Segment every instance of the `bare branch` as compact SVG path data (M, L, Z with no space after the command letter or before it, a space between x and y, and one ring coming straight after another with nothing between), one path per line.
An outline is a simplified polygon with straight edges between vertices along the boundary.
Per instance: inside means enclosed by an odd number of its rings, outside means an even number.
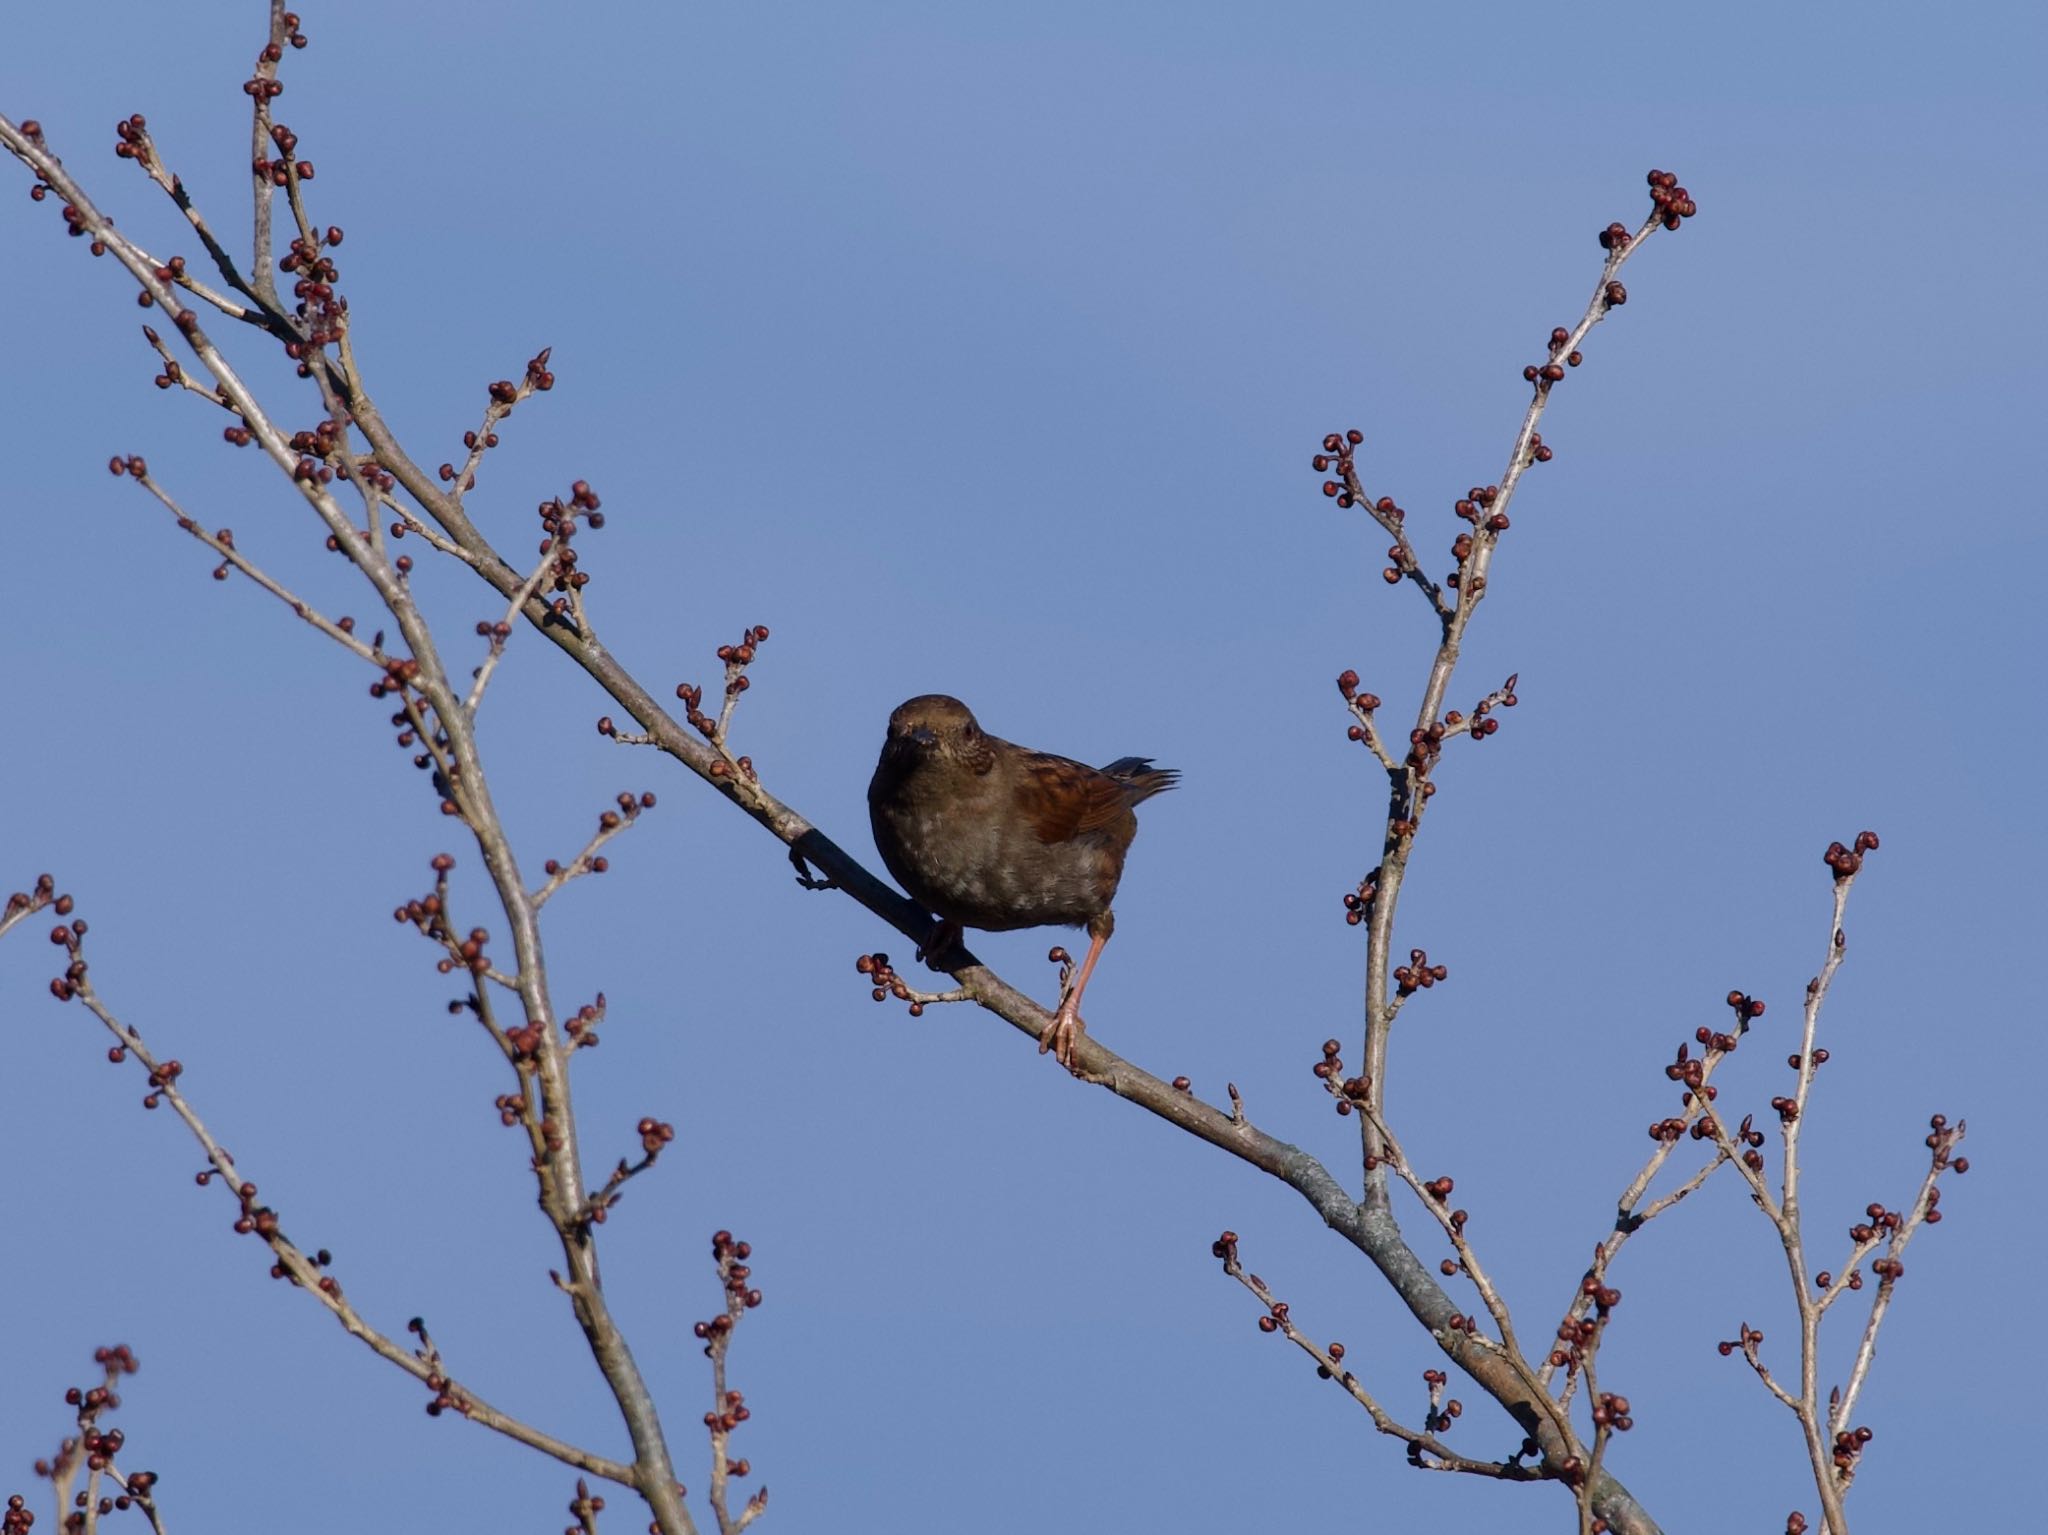
M591 1474L635 1486L635 1469L575 1447L492 1406L465 1387L459 1388L438 1373L435 1364L409 1351L364 1319L348 1301L338 1281L328 1272L324 1254L307 1254L286 1236L273 1208L255 1203L256 1186L219 1144L179 1085L184 1069L179 1061L155 1057L136 1031L121 1022L92 987L76 936L66 947L72 961L63 980L67 1000L77 1000L97 1017L115 1039L116 1062L132 1057L146 1072L150 1088L144 1106L169 1105L199 1144L211 1169L201 1180L219 1180L237 1199L243 1214L236 1228L259 1235L276 1258L275 1276L288 1279L325 1307L343 1328L381 1357L446 1395L462 1416Z
M1318 1378L1335 1380L1355 1402L1365 1409L1379 1433L1405 1441L1410 1465L1419 1469L1463 1473L1504 1480L1531 1481L1551 1479L1552 1473L1541 1467L1524 1466L1513 1457L1499 1462L1478 1461L1454 1452L1431 1433L1412 1429L1394 1419L1343 1363L1347 1352L1340 1342L1324 1347L1303 1333L1293 1321L1287 1303L1276 1300L1262 1279L1244 1270L1239 1262L1236 1233L1226 1231L1212 1247L1212 1252L1223 1260L1224 1271L1255 1295L1265 1310L1258 1323L1263 1332L1278 1332L1316 1361ZM1454 1401L1454 1411L1440 1415L1434 1410L1441 1385L1441 1372L1430 1372L1438 1378L1432 1382L1432 1419L1445 1425L1462 1411Z
M582 876L606 871L608 863L599 853L604 846L635 824L642 810L652 808L657 801L651 791L637 796L623 791L616 798L617 811L604 811L599 818L599 828L575 859L565 866L551 859L543 866L550 879L530 896L533 907L537 910L567 883Z
M382 668L383 660L373 648L355 636L353 619L330 620L254 564L235 546L231 530L209 531L186 513L149 472L145 461L138 457L113 461L118 471L129 474L176 518L179 527L222 558L223 565L215 571L216 579L224 579L227 568L239 571L286 605L298 617L363 660Z

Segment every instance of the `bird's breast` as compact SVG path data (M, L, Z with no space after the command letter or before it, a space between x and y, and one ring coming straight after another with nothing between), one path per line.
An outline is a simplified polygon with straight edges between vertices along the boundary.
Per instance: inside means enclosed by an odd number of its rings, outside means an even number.
M984 795L934 800L911 794L871 804L878 845L891 872L910 894L943 918L984 930L1001 931L1045 925L1082 925L1108 908L1120 873L1117 851L1096 837L1051 844L1039 840L1028 820L1004 813Z

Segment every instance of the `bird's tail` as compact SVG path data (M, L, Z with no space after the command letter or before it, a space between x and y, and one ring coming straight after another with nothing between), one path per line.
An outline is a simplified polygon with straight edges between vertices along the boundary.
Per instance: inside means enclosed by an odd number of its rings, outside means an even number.
M1177 770L1155 767L1151 759L1125 756L1103 766L1099 771L1125 784L1132 805L1175 786L1181 776Z

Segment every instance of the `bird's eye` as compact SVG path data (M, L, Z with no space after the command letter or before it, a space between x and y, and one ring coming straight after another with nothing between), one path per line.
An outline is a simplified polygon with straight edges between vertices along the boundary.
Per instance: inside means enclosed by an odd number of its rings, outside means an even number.
M964 740L971 743L979 738L980 733L976 724L970 723L964 727L962 734Z

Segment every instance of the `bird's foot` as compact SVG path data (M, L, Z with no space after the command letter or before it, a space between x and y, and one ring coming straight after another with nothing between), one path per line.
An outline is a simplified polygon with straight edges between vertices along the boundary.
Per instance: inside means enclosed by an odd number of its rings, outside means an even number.
M811 891L827 891L841 888L836 882L828 877L821 878L812 873L810 864L796 848L792 847L788 855L789 861L795 870L797 882L805 889Z
M1057 1061L1077 1077L1083 1077L1084 1073L1078 1061L1078 1042L1085 1033L1085 1024L1074 1007L1064 1002L1040 1035L1038 1053L1053 1053Z
M951 958L962 943L963 931L959 924L945 919L939 919L919 949L917 957L933 970L944 971L947 967L944 961Z

